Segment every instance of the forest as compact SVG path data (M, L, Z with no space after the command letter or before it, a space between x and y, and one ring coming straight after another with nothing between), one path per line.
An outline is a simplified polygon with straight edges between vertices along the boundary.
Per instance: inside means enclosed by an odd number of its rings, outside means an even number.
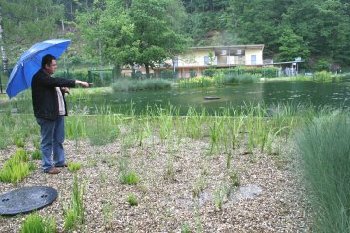
M247 1L233 0L73 0L0 0L3 29L3 42L10 64L14 64L19 55L34 43L43 40L51 38L67 38L72 39L71 48L66 58L66 63L73 66L84 64L143 64L147 67L152 67L156 63L173 56L191 46L250 44L265 44L264 59L272 59L277 62L288 61L293 61L297 56L306 61L305 65L311 69L326 69L330 70L334 67L348 67L350 59L350 3L346 0L251 0Z

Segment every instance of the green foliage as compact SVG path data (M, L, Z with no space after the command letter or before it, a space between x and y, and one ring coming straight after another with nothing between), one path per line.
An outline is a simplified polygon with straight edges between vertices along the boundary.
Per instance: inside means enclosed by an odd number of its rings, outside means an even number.
M182 225L181 228L181 233L191 233L190 226L186 223Z
M56 231L56 224L54 219L52 218L43 219L41 216L36 213L27 216L21 227L20 233L55 233Z
M302 36L297 35L290 27L287 27L283 29L281 36L278 41L281 46L279 48L279 52L278 57L279 61L294 61L296 57L300 57L306 60L309 56L309 51L307 47L307 46L303 40Z
M41 151L37 149L36 149L32 152L31 157L33 160L41 160L42 158Z
M54 38L58 36L58 32L56 29L56 23L63 18L63 7L51 0L28 0L24 3L23 1L16 1L2 0L0 1L4 32L3 38L6 38L6 44L9 48L7 50L7 55L10 60L10 64L15 62L24 49L28 49L33 43L50 38Z
M6 182L17 183L19 182L23 179L29 174L33 167L32 165L28 163L28 156L25 150L21 148L19 148L13 156L5 162L1 170L0 171L0 181L2 182Z
M183 50L187 39L182 35L181 24L185 18L184 10L180 3L174 0L170 1L160 0L133 0L130 5L126 6L123 1L106 0L105 5L94 4L93 11L81 13L78 17L79 27L83 32L84 38L90 48L91 54L95 55L95 50L101 51L101 59L109 61L115 64L127 64L131 65L138 64L146 66L147 77L149 75L149 68L154 66L169 57L171 57ZM183 18L176 18L181 16Z
M236 187L240 186L240 180L238 172L234 170L230 170L229 172L230 186L232 187Z
M313 223L313 229L317 232L349 232L350 228L350 214L347 210L350 205L350 201L348 197L350 190L350 184L347 179L350 175L350 168L349 145L348 139L350 136L350 120L347 113L335 114L314 119L311 123L304 126L297 135L296 139L300 154L303 162L302 166L307 187L311 193L310 198L315 215Z
M70 208L65 210L64 217L64 229L67 231L77 228L79 224L80 225L84 223L84 204L83 197L84 193L83 188L79 186L77 176L75 175L73 180L72 195L71 199Z
M330 72L324 71L320 71L322 72L317 72L313 74L313 77L312 77L314 81L321 82L328 82L333 80L332 74Z
M172 70L164 70L160 72L160 78L163 79L174 79L174 71Z
M125 171L124 173L123 171L120 177L120 180L122 184L135 185L139 182L140 178L139 177L135 171Z
M81 163L75 162L72 162L68 163L68 170L71 172L75 172L81 169Z
M217 71L216 69L205 69L203 72L203 76L212 77L214 76Z
M246 74L234 75L227 75L224 80L224 83L228 84L233 83L252 83L260 81L260 76L252 74L244 73Z
M23 137L25 136L21 135L15 135L14 140L15 145L20 148L24 148L25 144L24 138Z
M212 86L216 83L215 82L214 78L208 77L195 77L197 78L184 79L180 79L179 82L179 87L184 88L201 87L207 87Z
M134 91L149 90L153 90L170 89L172 84L170 81L159 79L149 79L145 80L136 80L138 81L132 80L123 80L115 82L112 86L114 92L125 91Z
M113 142L119 135L120 131L116 121L116 117L112 115L100 115L100 116L88 119L86 122L87 123L86 128L86 132L87 136L92 144L95 145L105 145L105 144Z
M132 193L130 194L129 194L127 198L127 202L128 202L130 206L136 206L138 205L138 201L136 195Z

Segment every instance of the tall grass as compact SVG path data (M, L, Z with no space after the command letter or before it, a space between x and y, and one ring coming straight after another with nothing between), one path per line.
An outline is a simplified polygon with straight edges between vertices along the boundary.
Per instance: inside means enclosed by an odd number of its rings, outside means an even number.
M350 232L350 200L349 196L350 190L350 145L349 141L350 135L350 117L346 114L342 113L329 116L320 117L304 127L296 136L297 144L302 158L304 175L311 195L311 202L315 212L314 228L315 232L340 233Z

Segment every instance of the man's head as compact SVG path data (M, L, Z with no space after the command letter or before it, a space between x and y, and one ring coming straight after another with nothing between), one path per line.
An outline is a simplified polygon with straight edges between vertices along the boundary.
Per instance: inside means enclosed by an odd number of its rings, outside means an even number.
M56 58L52 55L50 54L45 55L42 59L42 61L41 65L42 69L46 70L49 74L53 74L57 68Z

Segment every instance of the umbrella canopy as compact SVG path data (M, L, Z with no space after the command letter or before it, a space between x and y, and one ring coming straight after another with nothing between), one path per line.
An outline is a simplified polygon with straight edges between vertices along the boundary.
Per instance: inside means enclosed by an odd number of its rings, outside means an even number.
M7 95L11 98L15 96L20 92L30 87L33 76L41 67L42 58L47 54L51 54L57 58L59 58L63 52L67 49L71 41L64 39L51 39L53 40L48 40L34 44L30 49L23 53L13 69L10 75L8 83L6 90Z

